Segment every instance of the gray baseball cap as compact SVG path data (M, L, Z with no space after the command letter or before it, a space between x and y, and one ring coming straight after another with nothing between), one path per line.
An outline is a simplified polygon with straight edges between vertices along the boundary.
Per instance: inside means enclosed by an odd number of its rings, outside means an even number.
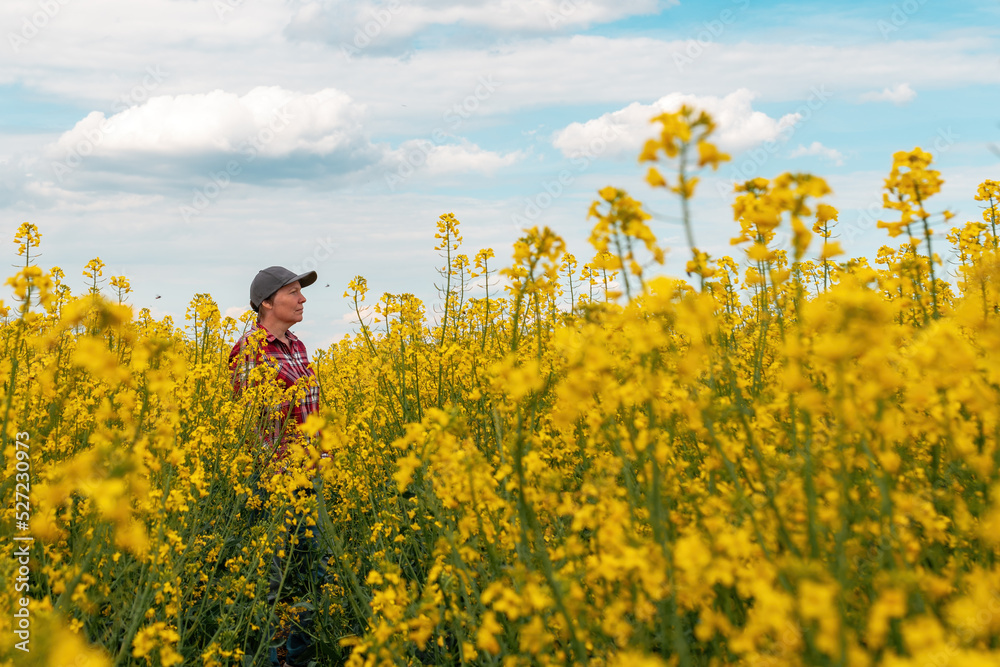
M281 266L273 266L259 271L250 286L250 303L254 311L258 312L262 301L272 296L281 288L294 282L298 281L302 287L309 286L317 280L317 272L311 271L297 275L291 271Z

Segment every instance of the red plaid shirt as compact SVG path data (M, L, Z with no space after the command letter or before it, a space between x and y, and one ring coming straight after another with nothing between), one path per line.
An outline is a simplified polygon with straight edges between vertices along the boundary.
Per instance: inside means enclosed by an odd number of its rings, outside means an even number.
M286 389L294 385L305 386L305 395L290 406L288 402L281 404L279 414L274 417L275 427L279 429L284 425L284 434L276 458L281 458L285 452L287 437L292 431L293 422L302 425L310 413L317 412L319 405L319 385L314 371L309 362L306 346L292 332L286 332L287 345L260 325L256 325L237 342L230 354L230 365L233 371L233 383L235 392L239 394L245 387L250 370L261 363L266 363L277 369L277 380L283 383ZM257 354L252 356L247 349L248 339L259 329L263 329L267 335ZM264 431L265 441L271 443L274 438L270 427Z

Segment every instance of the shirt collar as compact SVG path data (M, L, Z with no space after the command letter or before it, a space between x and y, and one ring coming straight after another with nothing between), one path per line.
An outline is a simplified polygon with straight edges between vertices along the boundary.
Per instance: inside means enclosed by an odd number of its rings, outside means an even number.
M254 325L254 329L261 329L265 331L266 335L266 342L270 344L275 341L280 342L275 335L270 332L263 326L258 323ZM298 340L296 336L289 329L285 334L289 343L297 342Z

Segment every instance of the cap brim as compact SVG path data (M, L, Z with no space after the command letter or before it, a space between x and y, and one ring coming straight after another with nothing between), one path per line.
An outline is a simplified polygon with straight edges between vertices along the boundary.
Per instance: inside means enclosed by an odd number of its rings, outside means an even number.
M315 283L318 277L316 271L310 271L299 275L285 283L285 285L298 281L303 288Z

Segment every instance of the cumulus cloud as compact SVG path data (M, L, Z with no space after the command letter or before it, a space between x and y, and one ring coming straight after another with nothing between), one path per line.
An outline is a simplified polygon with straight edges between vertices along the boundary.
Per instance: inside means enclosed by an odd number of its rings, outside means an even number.
M843 155L839 150L827 147L818 141L814 141L809 146L799 145L789 153L789 158L795 158L809 156L816 156L826 158L832 161L835 165L839 166L843 164Z
M646 140L655 134L649 120L659 113L676 111L684 104L709 112L717 123L715 141L721 150L736 153L763 142L776 139L802 118L798 113L786 114L777 120L760 111L754 111L751 104L755 94L746 89L740 89L722 97L672 93L648 105L635 102L624 108L582 123L576 121L554 135L553 145L569 157L606 151L610 155L632 154L637 152Z
M516 151L503 154L483 149L477 145L466 142L459 144L448 144L433 147L427 158L427 168L433 174L474 172L490 175L500 168L512 165L523 157L523 151Z
M265 183L358 173L378 164L386 148L372 143L365 128L365 109L340 90L326 89L313 93L294 92L280 87L257 87L242 96L219 89L208 93L157 96L107 117L101 111L92 112L45 149L54 181L73 190L123 187L135 192L147 186L151 177L167 183L182 184L205 179L210 172L216 180Z
M891 102L898 105L904 104L913 100L916 96L916 92L910 87L908 83L902 83L890 88L884 88L880 93L875 91L863 93L859 98L861 102Z
M366 130L364 108L342 92L330 88L311 94L289 91L279 87L257 87L242 96L219 90L203 94L157 96L109 117L93 111L47 148L55 178L47 183L47 187L75 190L105 189L110 185L131 191L142 191L148 177L172 179L180 185L191 180L204 181L207 173L221 188L232 181L269 182L322 179L326 175L356 178L378 171L405 178L417 170L430 175L461 173L491 174L522 159L523 151L493 152L459 137L443 143L420 139L404 141L395 148L385 143L372 143Z
M329 88L313 94L292 92L279 87L257 87L242 96L220 90L202 94L168 95L153 97L141 105L131 107L107 118L103 112L92 112L59 138L51 148L51 154L112 155L126 153L140 153L166 156L211 153L239 154L254 149L258 154L273 157L287 156L296 152L324 155L353 147L361 140L363 108L342 92Z
M491 175L499 169L514 164L524 157L524 152L519 150L503 154L485 149L466 140L462 140L457 143L437 144L425 139L404 141L398 148L386 152L382 162L386 175L386 181L392 189L417 172L429 175L462 174L480 174Z

